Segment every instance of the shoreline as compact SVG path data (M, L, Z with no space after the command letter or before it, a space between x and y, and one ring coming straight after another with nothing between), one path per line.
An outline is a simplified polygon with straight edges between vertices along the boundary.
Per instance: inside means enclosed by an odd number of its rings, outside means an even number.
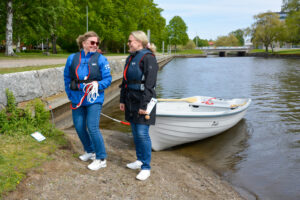
M68 147L60 149L53 153L52 160L45 163L28 173L28 177L20 183L15 191L7 194L3 199L106 199L225 199L245 199L238 193L238 189L223 179L212 170L203 164L195 163L188 158L177 154L171 151L161 151L152 153L152 164L151 176L145 181L139 181L134 178L138 172L134 170L126 169L125 164L135 159L135 151L132 137L128 134L117 131L101 130L105 143L108 156L106 168L93 171L87 169L88 162L83 162L78 159L78 155L82 152L81 144L74 129L63 130L69 143Z

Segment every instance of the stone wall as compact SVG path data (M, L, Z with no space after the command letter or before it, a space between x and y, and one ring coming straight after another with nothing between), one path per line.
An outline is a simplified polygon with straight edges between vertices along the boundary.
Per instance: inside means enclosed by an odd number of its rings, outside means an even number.
M64 83L63 76L64 66L60 67L38 70L22 72L13 73L5 74L0 75L1 84L0 85L0 103L3 106L7 104L7 100L5 92L6 88L13 92L17 103L31 100L37 98L45 98L64 92ZM113 81L118 80L121 76L125 61L125 59L120 59L116 60L111 60L110 62L111 72L113 77Z
M64 66L60 67L31 71L4 74L0 75L1 84L0 85L0 107L7 105L7 100L5 92L6 88L13 92L17 103L25 102L37 98L42 98L50 105L54 108L68 102L66 95L58 95L64 93L64 83L63 76ZM119 84L119 80L122 76L122 72L125 64L125 58L121 59L113 59L109 60L113 82L114 84ZM157 59L161 67L172 59L172 56L157 56ZM119 91L111 91L110 93L111 97L107 96L106 95L106 99L110 99L116 96L114 93ZM60 96L57 98L53 98L51 97L56 95ZM114 90L118 89L112 85Z

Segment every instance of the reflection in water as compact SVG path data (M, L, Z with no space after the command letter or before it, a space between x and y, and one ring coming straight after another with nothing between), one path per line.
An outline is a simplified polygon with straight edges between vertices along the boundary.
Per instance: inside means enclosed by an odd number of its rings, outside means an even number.
M235 126L222 134L201 141L183 145L166 150L187 156L196 162L204 162L222 175L233 184L256 194L261 199L282 200L280 199L298 200L300 196L300 94L300 59L273 59L246 57L239 57L209 58L174 59L159 71L158 78L157 93L159 98L181 98L199 95L226 98L251 98L252 102L243 120ZM104 113L124 121L124 114L119 111L119 103L117 98L116 103L103 109ZM130 128L101 117L101 128L116 129L128 133Z
M219 135L212 137L196 142L189 144L182 145L178 147L171 149L177 153L182 154L191 158L195 161L203 162L212 167L220 174L229 169L236 172L236 164L240 162L245 159L245 155L242 154L247 148L249 145L247 142L253 131L251 127L248 127L247 123L245 119L243 119L235 126Z

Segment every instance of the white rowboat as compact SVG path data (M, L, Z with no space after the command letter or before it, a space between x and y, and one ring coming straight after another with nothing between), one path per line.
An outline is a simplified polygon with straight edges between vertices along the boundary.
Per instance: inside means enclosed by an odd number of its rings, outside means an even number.
M200 96L196 96L183 99L158 99L156 114L156 123L154 126L150 126L150 131L149 131L152 143L152 149L155 151L159 151L174 146L199 140L219 134L232 127L238 123L244 116L251 102L251 99L224 99Z

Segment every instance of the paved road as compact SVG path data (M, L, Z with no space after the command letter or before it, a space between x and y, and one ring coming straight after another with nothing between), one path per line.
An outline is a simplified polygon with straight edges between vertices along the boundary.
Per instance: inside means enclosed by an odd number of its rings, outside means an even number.
M12 68L30 66L38 66L49 65L62 64L62 66L64 66L67 58L37 58L33 59L4 59L6 60L1 59L0 62L0 68ZM124 59L128 56L127 55L125 56L107 56L108 61L109 60L114 59Z

